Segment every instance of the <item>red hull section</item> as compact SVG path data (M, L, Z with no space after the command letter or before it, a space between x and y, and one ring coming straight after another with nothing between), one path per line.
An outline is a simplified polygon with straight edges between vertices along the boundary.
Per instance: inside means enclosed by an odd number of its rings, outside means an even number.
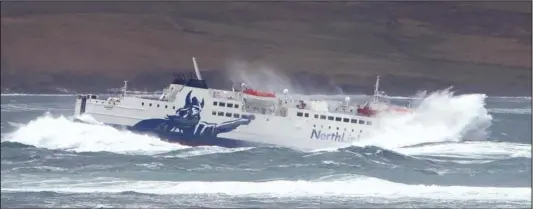
M357 113L364 116L373 116L377 113L376 111L369 108L369 107L365 107L363 108L359 108L357 109Z
M366 106L365 107L357 109L357 113L364 116L375 116L378 112L379 111L369 108L371 107ZM391 107L388 109L384 111L388 111L402 113L408 113L412 112L412 110L407 108L401 107Z

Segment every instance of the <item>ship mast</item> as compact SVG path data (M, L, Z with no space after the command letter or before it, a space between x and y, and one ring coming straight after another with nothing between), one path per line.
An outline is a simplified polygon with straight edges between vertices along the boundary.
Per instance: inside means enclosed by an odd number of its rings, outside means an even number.
M192 57L193 62L195 70L196 76L198 80L202 80L202 78L199 70L198 65L196 61L195 57Z
M376 82L375 85L373 100L374 103L378 102L379 96L379 86L380 76L377 76Z
M123 92L123 97L125 97L127 92L127 82L129 81L124 81Z

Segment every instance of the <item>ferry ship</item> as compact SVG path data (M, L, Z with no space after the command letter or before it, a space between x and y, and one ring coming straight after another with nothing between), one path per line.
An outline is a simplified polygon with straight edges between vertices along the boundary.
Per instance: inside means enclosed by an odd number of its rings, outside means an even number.
M243 83L240 89L224 90L209 88L207 83L202 77L195 58L192 59L196 75L189 78L182 76L176 76L172 83L164 89L160 97L150 98L139 96L131 96L127 94L127 81L125 81L122 94L105 99L101 99L96 95L78 95L75 102L75 117L84 114L90 115L98 121L114 127L127 129L134 132L154 134L163 140L190 146L218 146L225 147L278 146L301 150L312 150L337 146L350 143L363 137L371 132L377 124L374 114L390 106L378 102L379 93L378 89L379 77L377 81L373 101L363 107L358 107L350 104L350 98L346 97L344 102L332 104L327 101L310 99L302 96L291 96L285 88L282 93L266 92L249 88Z

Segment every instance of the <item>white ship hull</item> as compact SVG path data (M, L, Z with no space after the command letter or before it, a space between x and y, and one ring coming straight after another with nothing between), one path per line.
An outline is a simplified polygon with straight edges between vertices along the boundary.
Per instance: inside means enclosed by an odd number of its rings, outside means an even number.
M205 99L205 104L200 113L201 122L211 125L218 125L230 122L243 123L235 124L236 128L228 132L221 132L217 134L193 135L186 133L182 133L181 129L175 130L164 130L157 127L166 121L167 115L175 115L177 109L186 105L178 99L175 103L131 97L125 97L115 103L104 100L87 98L83 100L80 96L76 101L75 115L87 114L99 121L109 125L123 127L133 131L144 133L153 133L165 140L193 146L209 145L227 147L255 146L266 144L291 148L301 150L309 150L334 147L350 143L357 140L370 130L373 126L365 124L356 124L333 120L315 119L313 114L342 117L343 115L324 112L318 112L306 111L310 117L299 117L295 115L301 110L288 108L286 117L243 112L240 108L225 108L213 105L212 99ZM249 120L241 118L234 118L235 114L242 115L252 115L254 119ZM147 124L143 125L138 123L147 120L157 120L158 124ZM354 116L349 119L355 118L363 121L371 121L371 118ZM184 91L200 92L206 90L196 89ZM81 110L85 101L85 111Z
M177 83L173 82L160 100L140 98L123 95L119 97L105 100L99 99L94 95L79 95L75 103L75 115L87 114L99 121L112 126L123 127L136 132L155 134L164 140L192 146L210 145L215 146L232 147L271 145L285 147L300 150L311 150L335 147L350 144L359 139L370 131L375 124L372 118L337 112L329 112L319 105L324 104L317 101L310 101L310 107L298 107L298 101L285 96L276 96L276 98L265 98L252 101L254 97L238 92L226 92L221 90L209 89L206 85L192 84L188 82ZM260 106L264 100L265 106Z

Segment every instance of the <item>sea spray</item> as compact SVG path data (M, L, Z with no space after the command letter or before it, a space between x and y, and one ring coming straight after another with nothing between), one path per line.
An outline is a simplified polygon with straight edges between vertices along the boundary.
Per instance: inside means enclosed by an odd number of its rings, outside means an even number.
M486 96L483 94L470 94L456 95L448 90L433 92L423 99L413 113L407 114L382 114L378 116L379 123L377 128L372 134L353 144L356 146L364 146L371 145L389 149L426 143L445 142L455 142L465 140L465 136L475 134L479 136L483 136L490 125L492 118L485 107L485 101Z
M46 113L44 116L39 117L20 127L14 132L2 136L2 141L16 142L41 148L65 150L79 152L102 152L102 151L126 154L157 154L186 148L188 147L177 144L172 144L162 141L157 137L141 134L133 133L129 131L116 129L112 127L96 124L89 124L74 122L62 116L54 117ZM86 119L90 116L83 116Z

